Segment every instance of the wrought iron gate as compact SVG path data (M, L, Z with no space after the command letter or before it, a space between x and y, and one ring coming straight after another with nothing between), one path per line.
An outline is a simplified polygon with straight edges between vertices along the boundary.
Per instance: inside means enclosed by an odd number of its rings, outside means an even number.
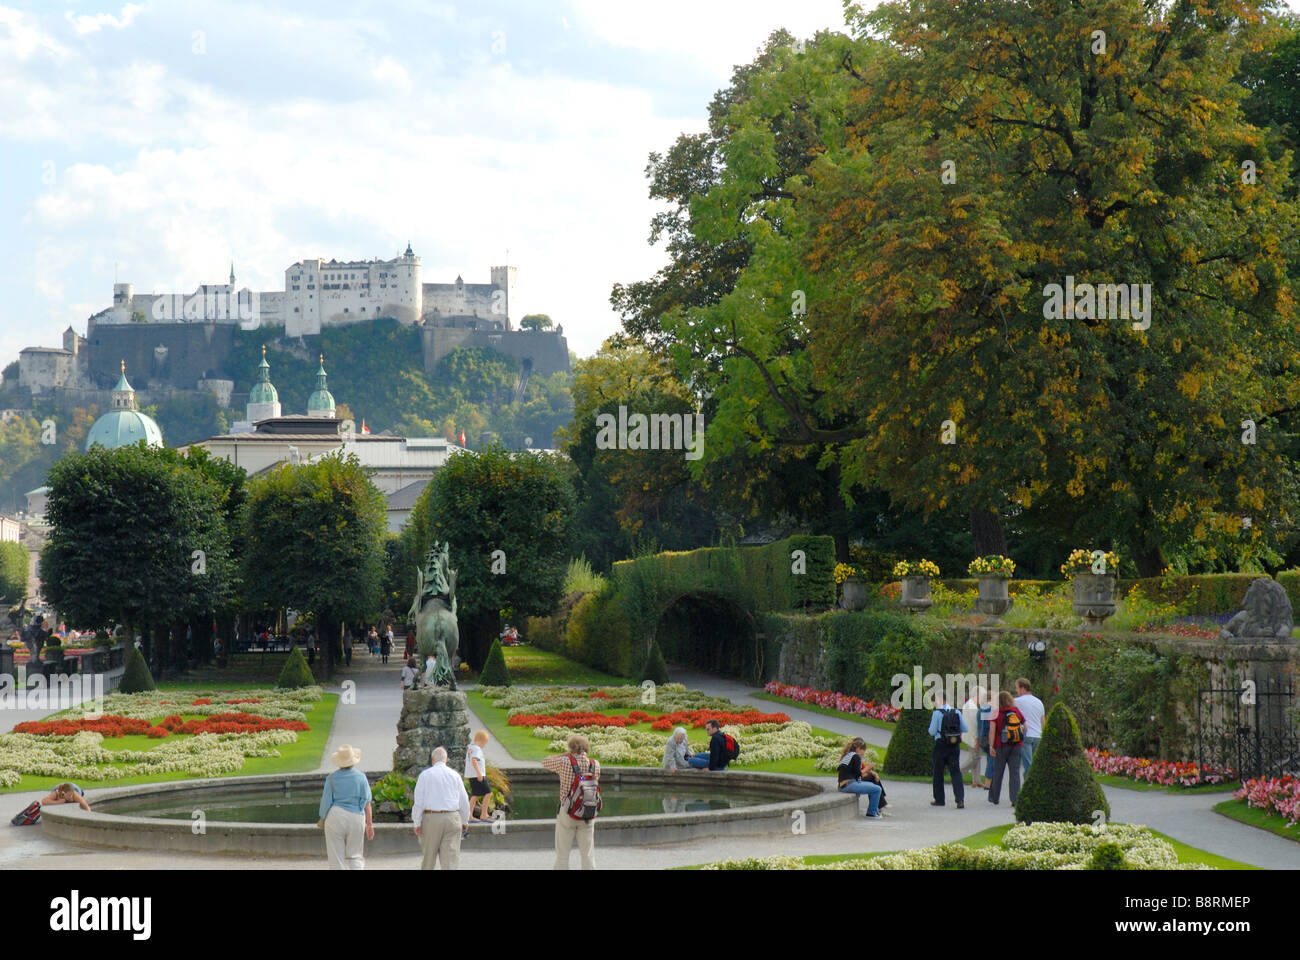
M1300 774L1300 701L1293 686L1271 683L1261 688L1243 679L1240 686L1199 690L1197 711L1198 759L1199 764L1234 770L1241 778Z

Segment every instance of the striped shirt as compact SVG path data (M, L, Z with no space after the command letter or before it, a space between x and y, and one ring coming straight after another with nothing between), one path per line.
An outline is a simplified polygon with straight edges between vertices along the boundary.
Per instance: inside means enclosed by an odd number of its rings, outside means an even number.
M541 761L542 767L559 775L560 781L560 798L561 802L567 799L573 787L574 782L573 765L570 761L571 754L566 753L558 755L548 756ZM594 775L598 780L600 773L600 767L599 762L585 755L581 755L576 758L578 769L585 773L589 769L594 770Z

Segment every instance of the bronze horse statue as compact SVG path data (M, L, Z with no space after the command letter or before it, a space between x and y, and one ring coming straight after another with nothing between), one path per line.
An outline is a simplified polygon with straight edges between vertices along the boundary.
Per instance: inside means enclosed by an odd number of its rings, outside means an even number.
M459 635L455 592L458 572L450 568L448 543L435 541L429 551L423 568L417 568L417 589L407 618L416 624L417 649L422 659L434 653L437 663L433 681L436 686L447 685L452 691L457 689L454 667L459 645Z

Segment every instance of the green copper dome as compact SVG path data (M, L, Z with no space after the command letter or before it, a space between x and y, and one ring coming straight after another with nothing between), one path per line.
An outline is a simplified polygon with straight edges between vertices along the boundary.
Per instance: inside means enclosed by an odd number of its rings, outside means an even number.
M320 366L316 375L317 383L317 389L310 395L307 405L307 415L324 415L333 416L336 408L335 400L327 387L327 375L323 365L323 354L320 359Z
M125 377L125 365L123 361L120 378L112 392L112 409L97 419L88 433L85 444L86 451L97 444L107 448L116 448L133 445L142 440L149 446L160 447L164 446L161 430L153 419L137 410L134 390Z
M262 349L262 358L259 365L257 378L250 392L249 404L273 404L279 402L278 393L274 385L270 382L269 373L269 367L265 355L265 345Z

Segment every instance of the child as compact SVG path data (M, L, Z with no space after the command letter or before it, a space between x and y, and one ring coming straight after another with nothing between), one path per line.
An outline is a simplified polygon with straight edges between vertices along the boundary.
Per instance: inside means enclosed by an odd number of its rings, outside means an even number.
M406 663L401 672L400 681L401 689L406 690L413 688L417 674L417 662L415 658L411 658Z
M67 803L76 803L84 810L89 812L91 808L85 799L82 789L74 783L64 782L55 787L50 794L43 798L41 803L45 805Z
M426 686L430 686L434 685L437 668L437 661L435 656L431 653L427 658L423 677L423 681Z
M486 777L486 763L483 750L490 738L486 730L479 729L474 735L472 742L467 749L464 775L469 782L470 804L470 819L477 819L481 821L491 820L490 813L491 790ZM474 818L474 808L477 800L482 800L480 817Z

